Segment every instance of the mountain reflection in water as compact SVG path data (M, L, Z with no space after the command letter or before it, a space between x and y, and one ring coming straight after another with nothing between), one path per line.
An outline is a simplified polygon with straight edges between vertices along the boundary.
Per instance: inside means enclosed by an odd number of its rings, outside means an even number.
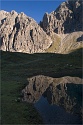
M73 77L67 76L59 78L54 78L46 76L40 75L26 79L28 80L28 84L22 91L23 95L23 99L22 100L27 102L34 103L34 105L39 112L43 119L45 123L50 124L81 124L82 122L81 117L82 119L82 89L83 85L82 83L82 79L78 77Z

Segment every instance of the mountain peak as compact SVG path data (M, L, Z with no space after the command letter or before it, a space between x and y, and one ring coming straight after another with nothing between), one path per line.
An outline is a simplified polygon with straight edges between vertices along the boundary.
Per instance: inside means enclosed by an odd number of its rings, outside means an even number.
M0 11L0 18L2 15L1 21L0 28L1 26L0 34L1 50L8 51L16 52L14 51L21 52L32 53L45 51L45 49L46 49L51 45L52 41L51 39L43 30L36 22L35 20L30 17L26 16L22 11L19 15L18 13L14 11L8 12L4 11Z
M48 35L51 30L55 32L56 33L60 34L64 34L76 31L82 31L82 3L83 5L82 1L78 0L74 0L74 1L69 0L65 2L64 2L54 11L49 14L45 14L43 17L42 23L42 27L46 33L47 31Z
M74 0L74 1L69 0L67 1L62 3L57 9L53 11L49 14L46 12L43 17L43 19L38 26L37 22L34 19L28 16L22 12L18 14L16 11L12 10L11 12L7 12L3 10L1 11L0 12L0 29L1 27L0 34L0 46L1 50L7 51L18 52L34 53L38 52L42 52L67 53L71 52L71 51L82 47L82 38L83 34L82 29L82 17L83 19L82 12L82 5L83 5L82 1L78 0Z

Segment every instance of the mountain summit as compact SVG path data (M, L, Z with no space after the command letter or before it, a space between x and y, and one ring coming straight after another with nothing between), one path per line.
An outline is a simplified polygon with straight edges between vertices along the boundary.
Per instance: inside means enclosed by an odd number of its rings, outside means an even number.
M0 11L0 15L1 19L0 26L1 30L0 31L1 49L2 50L6 51L21 52L31 53L40 52L44 52L45 50L46 49L51 45L52 41L51 39L43 30L36 22L35 20L25 15L23 12L19 14L17 12L13 11L12 12Z
M64 2L54 11L49 14L47 13L44 14L43 19L44 20L40 21L40 25L43 29L51 38L53 42L51 46L46 50L49 52L67 53L68 53L72 51L81 47L82 47L83 35L82 29L83 19L82 12L83 2L80 0L69 0L65 2Z
M49 14L47 13L45 13L43 17L43 21L40 23L42 28L44 29L44 32L45 30L48 34L52 31L59 34L63 34L70 33L76 31L82 31L82 20L83 22L82 18L83 20L82 11L82 4L83 4L81 0L71 0L64 2L54 11Z
M83 22L82 11L83 2L80 0L69 0L65 2L64 2L54 11L49 14L47 13L44 14L43 19L40 23L39 26L36 21L30 17L26 16L23 12L19 14L17 12L13 11L12 12L0 11L0 21L1 19L0 26L0 38L1 50L5 51L20 52L32 53L41 52L45 52L64 53L68 53L72 51L82 47L83 36L82 27Z

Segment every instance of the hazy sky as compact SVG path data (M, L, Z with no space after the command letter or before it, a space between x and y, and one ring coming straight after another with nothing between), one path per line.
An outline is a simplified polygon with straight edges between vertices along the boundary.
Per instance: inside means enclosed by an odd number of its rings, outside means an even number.
M10 12L12 10L14 10L18 12L18 13L23 12L28 16L32 17L33 18L38 22L41 20L42 20L42 18L45 12L48 12L49 13L56 9L60 4L61 3L66 0L1 0L1 8L0 6L1 10L4 10Z

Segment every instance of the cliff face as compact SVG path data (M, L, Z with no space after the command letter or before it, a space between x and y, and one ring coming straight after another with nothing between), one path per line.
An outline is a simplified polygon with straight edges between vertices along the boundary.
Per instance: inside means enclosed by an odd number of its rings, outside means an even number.
M50 34L52 31L58 34L63 34L70 33L76 31L82 31L82 23L83 19L82 14L82 4L83 4L81 0L70 0L66 2L64 2L54 11L49 14L47 13L45 13L43 18L42 22L40 22L41 27L43 28L46 33L47 31L47 34Z
M44 14L43 19L40 23L40 25L43 29L51 38L53 42L50 47L45 51L49 52L62 53L65 53L63 54L68 53L79 48L83 47L83 43L82 45L83 40L83 36L82 27L83 21L82 10L83 2L80 0L69 0L65 2L64 2L54 11L49 14L47 13Z
M29 17L28 17L23 13L18 14L17 12L13 11L9 13L10 12L0 11L1 22L0 23L0 38L1 50L7 51L20 52L32 53L39 52L43 52L49 47L52 42L51 38L45 33L41 27L37 24L35 20Z
M12 12L0 11L0 49L4 51L21 52L29 53L44 52L63 53L68 53L79 48L83 47L83 43L82 45L83 40L83 36L82 27L83 21L82 10L83 2L80 0L68 0L67 2L63 2L57 9L49 14L47 13L45 13L43 19L40 23L40 25L37 24L35 20L27 16L23 13L18 14L17 12L13 11Z

